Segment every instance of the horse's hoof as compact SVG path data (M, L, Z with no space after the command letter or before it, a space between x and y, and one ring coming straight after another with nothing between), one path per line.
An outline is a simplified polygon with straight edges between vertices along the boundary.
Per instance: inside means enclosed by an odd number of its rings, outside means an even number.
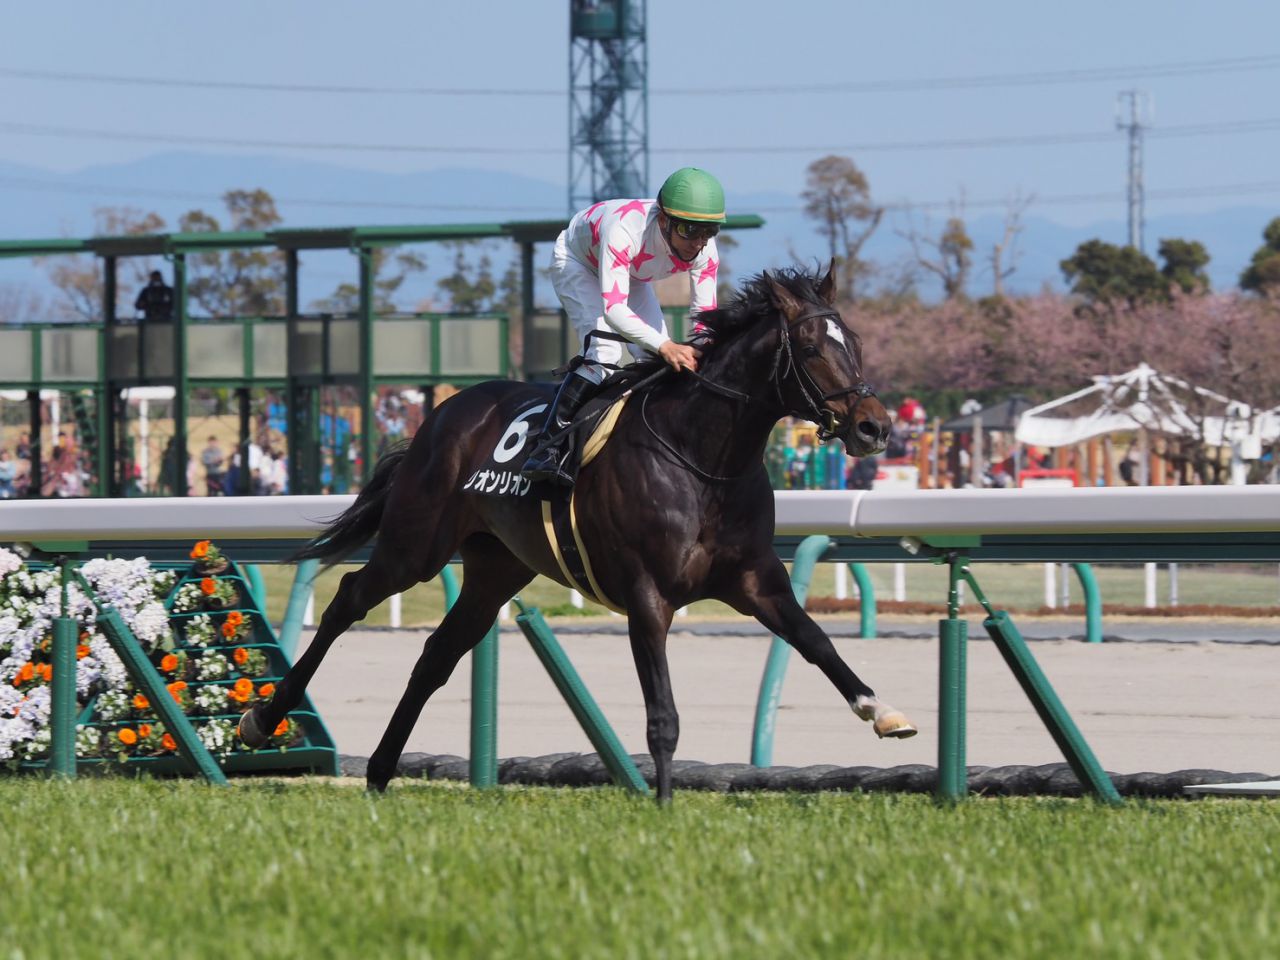
M268 739L268 735L259 723L256 715L259 707L255 706L242 715L237 728L237 734L242 742L251 749L257 749L265 745Z
M901 739L909 738L917 734L917 730L910 722L905 715L900 712L894 711L877 718L874 724L874 730L879 738L887 737Z

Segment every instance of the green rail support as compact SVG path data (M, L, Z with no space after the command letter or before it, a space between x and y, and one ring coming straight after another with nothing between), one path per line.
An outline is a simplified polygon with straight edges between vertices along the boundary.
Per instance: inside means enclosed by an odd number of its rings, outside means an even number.
M947 654L948 643L964 646L964 631L945 625L958 622L957 585L960 580L966 581L988 615L984 626L1077 777L1102 801L1112 804L1122 803L1120 796L1040 668L1007 612L995 610L982 591L962 554L952 551L945 555L951 569L951 595L949 599L949 620L943 622L941 675L949 671L958 679L959 689L940 704L939 731L939 768L938 795L949 799L963 796L968 790L963 763L965 734L964 726L965 700L963 685L964 655Z
M1092 643L1101 643L1103 639L1102 618L1102 604L1100 592L1090 564L1082 562L1073 562L1071 566L1077 575L1081 585L1086 609L1086 641Z
M279 635L279 642L282 652L290 662L294 661L303 626L304 614L319 568L319 561L315 559L308 559L297 562L294 581L292 585Z
M170 694L162 677L147 657L138 641L118 611L112 607L99 605L91 585L76 571L74 576L79 587L95 604L98 610L97 623L122 662L133 681L145 694L178 744L180 753L210 784L224 786L228 782L223 772L198 736L193 725ZM72 721L72 737L74 737L74 719Z
M751 746L751 764L758 767L772 766L773 744L777 711L791 648L781 637L775 635L772 640L758 696ZM835 545L830 536L814 535L805 538L795 550L791 578L793 591L798 602L803 606L807 597L808 587L818 560Z
M258 564L245 564L242 568L252 593L254 597L260 606L261 611L265 613L268 599L266 581Z
M860 637L866 639L874 639L877 631L877 614L874 588L868 572L864 564L857 562L849 562L848 567L857 585L859 593L860 615Z
M61 615L53 621L51 696L50 708L52 735L48 770L54 776L72 778L76 777L76 678L79 626L69 612L69 594L70 572L65 560L61 565Z
M965 725L966 713L965 704L967 684L967 622L959 618L959 568L953 562L949 569L948 618L939 621L939 693L938 780L936 792L941 799L952 800L964 797L967 793L966 734Z
M498 626L496 621L472 653L469 779L472 787L491 787L497 785L497 761L496 748L497 714Z
M630 756L625 750L537 607L525 607L517 598L516 603L520 611L515 619L540 660L617 784L639 794L649 795L649 788Z

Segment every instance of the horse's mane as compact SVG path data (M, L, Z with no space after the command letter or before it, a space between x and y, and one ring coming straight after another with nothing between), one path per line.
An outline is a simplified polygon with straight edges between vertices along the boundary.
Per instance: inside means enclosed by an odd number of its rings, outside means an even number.
M763 272L748 278L725 306L698 314L698 319L710 332L715 339L720 340L749 328L763 318L774 315L777 310L770 286L770 278L786 289L802 302L823 303L817 289L822 277L801 267L790 267L767 273Z
M793 294L800 301L818 304L823 302L818 290L822 277L798 266L758 274L747 278L724 306L699 313L696 317L710 336L698 345L706 353L739 334L753 327L761 320L775 316L778 308L774 302L769 280L773 280ZM611 382L635 382L665 365L665 361L655 355L637 361L610 378Z

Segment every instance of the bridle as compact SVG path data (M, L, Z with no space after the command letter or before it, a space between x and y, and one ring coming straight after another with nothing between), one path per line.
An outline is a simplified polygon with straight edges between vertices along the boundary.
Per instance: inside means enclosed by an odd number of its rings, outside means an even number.
M834 410L821 405L832 399L853 394L861 400L876 396L874 388L861 376L853 386L823 393L806 368L804 360L796 362L786 319L779 311L780 341L771 378L779 404L785 409L786 403L782 396L782 385L788 375L794 374L796 384L808 408L809 419L818 424L817 441L823 444L838 435L839 420ZM819 319L840 321L840 315L832 308L808 310L791 321L789 326L793 329L804 323ZM785 359L786 370L779 374Z
M787 377L794 376L796 385L807 406L806 418L818 424L817 440L822 445L837 435L840 421L835 411L823 405L832 399L852 394L861 399L877 396L874 388L860 377L853 386L823 393L806 368L804 359L797 362L791 343L791 330L812 320L825 319L841 320L839 313L829 307L808 310L789 322L779 309L778 316L780 339L769 380L780 407L786 412L787 404L781 393ZM647 402L651 391L646 391L641 401L641 420L652 436L683 465L702 479L713 482L728 482L740 479L750 470L736 476L719 476L708 473L695 465L654 429L647 417ZM753 399L750 394L719 384L694 371L685 371L695 379L697 386L734 401L749 404Z

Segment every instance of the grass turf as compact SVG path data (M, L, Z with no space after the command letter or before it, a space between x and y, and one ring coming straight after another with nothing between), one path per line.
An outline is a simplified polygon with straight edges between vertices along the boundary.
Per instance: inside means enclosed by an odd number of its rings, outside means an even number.
M920 796L679 793L668 810L613 789L502 788L490 792L402 782L380 799L335 783L242 781L223 791L196 783L97 779L72 783L0 779L0 859L7 876L0 915L0 953L12 957L388 957L1047 957L1244 957L1269 955L1280 933L1279 804L1267 801L1131 802L1120 809L1061 799L974 800L949 808Z

